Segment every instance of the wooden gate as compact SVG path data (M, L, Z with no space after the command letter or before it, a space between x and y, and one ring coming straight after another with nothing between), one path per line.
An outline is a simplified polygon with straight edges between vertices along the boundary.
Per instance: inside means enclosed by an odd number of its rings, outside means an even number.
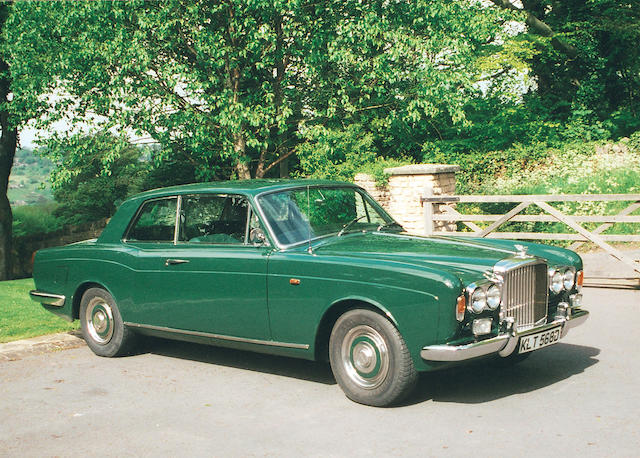
M607 242L640 242L640 231L634 231L634 235L622 235L602 234L616 223L640 223L640 215L630 215L640 207L640 194L519 195L443 195L435 196L428 188L421 200L424 208L426 235L434 234L434 222L461 222L472 231L447 231L446 235L528 240L562 240L575 241L569 248L574 249L586 242L591 242L600 247L612 256L632 269L640 279L640 263L623 252L612 246ZM581 216L565 214L548 203L550 202L587 202L589 201L610 202L614 201L629 202L628 206L615 215L587 215ZM508 221L521 222L560 222L573 229L576 233L512 232L496 232L498 228ZM453 203L518 203L513 209L504 214L461 214L452 207ZM528 215L520 214L531 205L539 207L546 214ZM601 223L596 229L589 231L579 223ZM489 226L482 228L473 222L490 222Z

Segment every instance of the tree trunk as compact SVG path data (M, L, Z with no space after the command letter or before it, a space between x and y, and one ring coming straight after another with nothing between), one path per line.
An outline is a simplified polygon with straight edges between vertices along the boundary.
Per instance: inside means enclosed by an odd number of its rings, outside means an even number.
M239 179L251 179L251 175L250 170L248 165L245 161L246 155L246 142L243 133L238 133L233 135L233 146L234 152L237 158L235 169Z
M4 60L0 59L0 108L0 128L1 132L0 141L0 280L6 280L11 277L12 255L12 224L13 220L11 208L7 195L9 177L11 172L17 144L17 128L11 125L8 107L9 101L10 85L9 66ZM7 17L9 5L3 3L0 7L0 32Z

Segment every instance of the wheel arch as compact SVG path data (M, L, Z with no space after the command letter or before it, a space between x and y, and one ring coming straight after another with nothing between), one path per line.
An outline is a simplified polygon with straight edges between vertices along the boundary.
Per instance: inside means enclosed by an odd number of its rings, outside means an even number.
M94 281L86 281L77 287L73 296L72 309L72 319L79 319L79 314L81 301L83 296L86 291L92 288L99 288L104 290L108 292L113 296L109 289L102 284L98 282Z
M375 312L389 320L398 329L398 325L395 319L388 309L376 301L367 298L354 296L340 299L333 302L324 313L317 328L314 347L314 359L322 361L328 361L329 347L329 338L334 325L340 316L350 310L357 309L366 309Z

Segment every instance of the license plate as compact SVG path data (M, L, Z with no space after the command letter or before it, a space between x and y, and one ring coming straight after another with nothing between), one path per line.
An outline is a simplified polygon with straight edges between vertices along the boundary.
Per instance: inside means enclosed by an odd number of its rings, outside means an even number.
M518 353L525 353L539 349L556 343L560 340L561 334L561 327L556 327L542 332L521 337L519 345L519 349Z

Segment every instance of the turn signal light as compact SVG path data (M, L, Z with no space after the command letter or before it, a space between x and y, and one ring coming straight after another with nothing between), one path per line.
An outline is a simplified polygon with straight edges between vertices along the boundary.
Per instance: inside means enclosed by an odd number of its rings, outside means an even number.
M582 287L583 285L584 275L584 271L581 270L577 272L576 277L576 284L578 287Z
M457 298L456 313L456 318L459 322L463 321L466 307L466 299L464 293Z

